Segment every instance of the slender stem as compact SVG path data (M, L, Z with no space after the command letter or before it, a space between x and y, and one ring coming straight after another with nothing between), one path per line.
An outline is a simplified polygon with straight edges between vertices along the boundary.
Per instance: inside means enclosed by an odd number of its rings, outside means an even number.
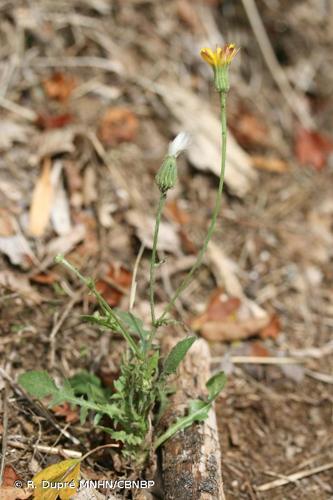
M222 92L220 93L221 115L222 139L222 146L221 167L219 185L216 197L215 205L210 224L202 247L192 268L176 290L170 301L156 322L157 324L163 321L168 313L172 310L176 301L179 296L187 287L191 281L195 273L202 263L205 254L210 240L214 231L218 214L221 206L221 197L223 189L224 179L225 174L226 152L227 129L226 108L226 100L227 94Z
M155 292L156 268L156 257L158 236L162 213L166 199L166 193L161 193L160 196L158 208L156 217L154 233L153 242L152 254L150 264L150 287L149 291L150 297L150 304L152 325L155 326L156 321L155 312L154 294Z

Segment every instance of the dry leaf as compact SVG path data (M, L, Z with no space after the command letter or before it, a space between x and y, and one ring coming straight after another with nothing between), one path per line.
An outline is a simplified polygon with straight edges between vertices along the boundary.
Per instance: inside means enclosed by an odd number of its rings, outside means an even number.
M24 488L22 489L14 487L0 487L0 500L24 500L30 498L33 492L32 490L26 489Z
M76 85L74 78L70 76L59 72L55 72L51 77L43 81L43 86L46 93L49 98L64 102L69 98L72 92Z
M235 136L237 140L241 145L245 147L253 146L267 146L268 142L268 131L266 125L258 118L256 116L249 113L240 113L237 117L235 121L235 126L230 126L231 129Z
M189 214L183 209L181 207L179 203L176 199L172 199L174 200L168 200L165 206L165 215L170 218L175 222L181 225L184 225L189 223L191 219Z
M252 356L259 357L268 357L272 355L272 354L262 343L258 342L252 342L250 345L249 352L245 354Z
M70 404L66 402L66 403L52 407L52 410L56 416L64 417L66 422L69 423L73 423L79 421L79 416L78 412L74 409L73 410Z
M113 146L123 142L130 142L136 139L139 126L138 120L134 114L130 109L123 107L111 107L106 111L101 120L99 128L99 136L102 142L107 145Z
M170 84L166 87L159 85L164 102L174 117L177 124L177 131L182 130L186 130L191 134L192 140L187 152L190 161L198 170L210 171L219 177L220 173L220 122L217 115L212 110L209 105L205 103L201 97L196 95L193 91L187 89L177 84ZM243 197L257 180L258 174L252 166L250 158L240 146L236 142L231 133L228 133L228 140L225 181L232 192L241 197Z
M43 301L43 297L30 285L28 279L24 275L12 272L8 270L6 271L0 271L0 289L3 288L15 292L25 300L27 304L35 305L39 304Z
M31 276L30 280L33 282L40 284L47 285L52 284L59 280L60 278L58 274L54 272L49 272L45 273L41 273Z
M31 235L35 237L41 237L45 231L48 225L53 201L54 192L51 179L51 162L49 158L46 158L43 164L42 171L37 181L33 192L29 216L29 226L28 230Z
M275 313L274 315L272 315L268 324L261 330L259 335L262 339L271 338L275 339L279 335L281 328L281 326L279 318Z
M4 151L9 149L15 143L26 143L28 139L28 134L29 128L20 124L7 120L0 120L0 151Z
M14 486L14 481L16 480L20 480L20 478L16 472L14 468L14 467L9 464L5 465L3 473L2 485L0 486Z
M96 287L99 292L103 295L104 299L108 302L110 306L114 307L119 305L122 298L124 294L121 290L127 290L130 288L132 279L132 273L122 266L118 266L111 264L105 278L101 279L96 282Z
M218 322L214 321L205 323L201 329L201 334L206 340L213 341L226 341L231 342L246 339L257 334L268 324L268 320L265 316L264 318L252 318L243 321L225 322Z
M298 160L301 165L309 165L313 167L317 170L321 170L327 163L328 156L333 150L333 140L320 133L310 130L299 128L296 135L295 142L295 153Z
M69 252L81 241L85 238L86 231L84 224L78 224L73 227L70 233L66 235L60 236L58 238L54 238L47 246L47 254L53 257L60 253L65 255Z
M44 132L39 135L37 143L37 157L41 159L47 157L51 157L58 154L63 153L72 153L76 150L73 143L75 136L75 129L68 127L64 129L59 129L49 130Z
M230 319L233 314L237 311L240 306L240 299L232 297L230 298L226 297L222 289L217 289L213 294L209 301L205 312L199 316L194 319L191 323L191 327L193 330L197 330L207 323L213 321L224 321Z
M34 257L27 241L22 234L17 234L13 236L4 237L0 236L0 252L8 256L9 260L13 265L17 265L24 269L28 269L31 265L32 260L34 260Z
M51 220L53 227L55 231L58 235L65 235L69 233L72 228L70 216L70 211L69 204L67 196L61 176L62 168L62 163L58 160L54 162L51 176L51 180L54 191L54 196L51 213Z
M34 495L34 500L56 500L59 496L61 500L69 500L75 494L79 484L80 468L80 459L68 459L47 467L32 478L35 486ZM52 483L61 483L66 482L74 487L61 488L57 489L43 488L43 481L48 481Z
M199 31L202 25L194 6L189 0L178 0L177 7L177 12L179 17L181 21L185 24L194 32Z
M153 245L153 234L155 222L153 218L147 216L134 210L126 211L126 218L129 224L135 227L139 239L148 249L152 249ZM174 226L166 222L161 222L160 227L158 247L159 250L163 250L177 255L181 255L181 241Z
M289 166L286 162L282 160L277 158L260 156L251 156L252 162L254 167L260 170L263 170L275 173L284 173L289 170Z
M71 114L67 113L57 115L43 114L39 113L35 123L37 126L43 130L49 130L53 129L62 128L66 126L73 121L73 117Z

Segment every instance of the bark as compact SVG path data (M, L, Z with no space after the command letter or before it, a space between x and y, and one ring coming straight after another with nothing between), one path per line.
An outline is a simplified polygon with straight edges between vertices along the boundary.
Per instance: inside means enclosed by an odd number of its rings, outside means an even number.
M164 495L165 500L224 500L221 466L221 454L215 412L214 407L210 412L208 420L204 422L195 424L177 434L162 446L162 471ZM176 376L173 381L178 391L172 396L170 406L163 419L162 425L168 427L179 416L183 416L188 406L189 399L196 399L207 396L206 383L210 376L210 353L208 343L203 339L198 339L190 349L180 367ZM164 352L168 352L178 339L170 339L164 342L163 348Z

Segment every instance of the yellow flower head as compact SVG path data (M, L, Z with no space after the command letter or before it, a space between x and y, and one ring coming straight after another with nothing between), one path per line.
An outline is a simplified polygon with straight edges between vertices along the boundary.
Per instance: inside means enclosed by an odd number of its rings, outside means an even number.
M217 67L226 66L230 65L231 62L238 52L240 48L236 48L235 44L227 44L223 47L217 47L215 51L209 48L205 48L201 49L200 53L203 59L209 64L215 68Z

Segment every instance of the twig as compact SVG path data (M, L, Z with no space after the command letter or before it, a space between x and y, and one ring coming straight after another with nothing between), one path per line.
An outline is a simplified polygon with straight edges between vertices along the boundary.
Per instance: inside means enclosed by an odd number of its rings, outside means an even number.
M51 455L57 455L61 456L65 458L82 458L82 453L74 450L66 449L59 447L53 447L42 445L33 445L33 448L39 452ZM13 448L20 449L26 449L26 444L15 441L9 440L7 444Z
M333 384L333 375L322 373L308 369L305 372L306 375L316 380L329 384Z
M80 298L83 286L78 293L72 298L65 308L62 314L59 319L54 325L50 334L49 340L50 344L50 355L49 353L50 368L54 367L55 361L55 341L56 335L73 307Z
M0 486L2 483L3 475L5 466L5 462L6 452L8 441L7 442L8 420L8 384L6 380L5 382L4 392L3 399L3 421L2 444L2 452L0 470Z
M254 34L256 38L267 66L280 90L291 110L305 128L314 128L314 122L301 101L299 96L294 90L290 84L286 75L279 63L273 50L264 25L256 5L255 0L242 0L243 5L247 15Z
M129 305L129 309L130 311L133 309L136 295L137 283L136 278L138 270L139 265L145 248L145 246L142 242L137 256L135 262L133 270L131 286L130 295Z
M333 468L333 462L320 466L307 470L298 472L270 482L256 487L256 491L267 491L269 490L298 480Z
M3 368L0 367L0 373L4 379L8 381L15 393L27 400L36 413L40 415L53 425L52 426L68 439L72 441L74 445L79 445L80 441L76 437L72 436L69 432L63 429L59 425L50 413L40 402L38 404L25 392L23 388L16 383L6 372Z
M1 97L0 98L0 107L1 107L22 117L27 120L31 122L35 122L37 118L37 113L29 109L15 103L5 98Z

